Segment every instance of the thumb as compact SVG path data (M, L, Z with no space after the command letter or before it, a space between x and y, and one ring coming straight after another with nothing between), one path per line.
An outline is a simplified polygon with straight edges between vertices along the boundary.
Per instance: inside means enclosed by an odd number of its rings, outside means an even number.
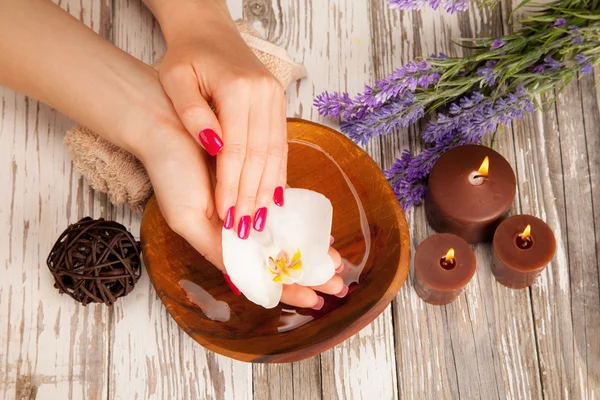
M191 65L168 68L161 70L160 78L161 83L166 93L170 99L179 117L186 129L194 138L211 156L215 156L223 147L222 135L218 121L216 116L200 92L198 79Z

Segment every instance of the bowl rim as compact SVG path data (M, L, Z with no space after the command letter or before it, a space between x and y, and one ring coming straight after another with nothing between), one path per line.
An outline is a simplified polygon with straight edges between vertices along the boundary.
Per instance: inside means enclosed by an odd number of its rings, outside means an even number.
M330 337L325 347L319 342L294 350L282 353L258 354L230 350L207 340L202 336L193 331L183 319L171 313L169 302L174 302L157 284L154 274L148 273L149 278L161 301L170 315L184 332L204 348L224 356L243 362L266 363L283 363L300 361L317 355L334 347L357 333L376 319L394 299L404 284L408 276L410 257L410 235L407 221L399 202L395 202L393 206L398 224L400 236L400 255L396 272L384 294L365 312L347 325L347 327ZM309 124L320 130L328 130L333 134L338 135L338 139L350 143L358 151L368 157L369 162L373 163L376 168L380 169L371 156L344 135L324 125L298 118L287 118L287 125L294 123ZM147 217L146 210L152 207L159 207L155 195L151 196L144 209L140 231L142 246L144 245L144 221ZM395 198L391 186L387 185L386 190ZM145 259L145 252L142 252L147 272L149 263Z

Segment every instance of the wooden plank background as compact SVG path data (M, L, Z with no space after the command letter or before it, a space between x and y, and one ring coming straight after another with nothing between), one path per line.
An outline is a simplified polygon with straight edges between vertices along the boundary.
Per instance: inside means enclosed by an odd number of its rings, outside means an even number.
M49 107L0 87L0 186L4 191L0 204L0 273L0 398L13 399L439 399L600 399L600 235L595 233L600 214L600 97L597 73L570 84L554 104L499 134L498 149L516 169L519 193L510 212L535 214L548 222L556 233L558 249L555 260L530 290L514 291L497 284L490 272L490 245L475 246L480 263L475 277L457 301L443 308L423 304L412 289L412 274L394 302L376 321L347 341L317 357L298 363L279 365L251 365L234 361L201 349L169 317L144 274L135 291L109 309L101 305L79 306L52 288L52 278L44 263L53 241L67 225L86 215L115 219L139 233L140 215L110 204L104 195L92 191L74 170L62 142L63 134L74 123ZM516 29L519 15L510 24L505 21L517 1L503 0L499 9L474 9L459 16L430 11L403 13L388 10L385 0L229 0L234 17L243 17L271 40L287 48L294 58L307 66L309 77L288 90L288 114L335 126L334 122L321 120L312 106L314 96L324 90L346 90L352 93L411 59L442 51L454 55L462 53L450 40L462 36L493 37ZM149 64L166 49L157 23L139 0L60 0L59 5L107 39ZM371 142L366 149L382 167L387 167L404 148L419 149L415 128ZM421 207L408 212L413 248L431 233Z

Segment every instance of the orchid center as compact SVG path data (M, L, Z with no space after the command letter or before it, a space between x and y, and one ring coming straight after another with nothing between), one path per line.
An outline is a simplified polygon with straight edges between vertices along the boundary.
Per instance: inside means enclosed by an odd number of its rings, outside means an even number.
M286 252L281 250L275 258L269 257L266 265L273 276L273 281L277 283L288 284L293 284L302 278L302 267L301 254L300 250L297 250L294 255L290 258Z

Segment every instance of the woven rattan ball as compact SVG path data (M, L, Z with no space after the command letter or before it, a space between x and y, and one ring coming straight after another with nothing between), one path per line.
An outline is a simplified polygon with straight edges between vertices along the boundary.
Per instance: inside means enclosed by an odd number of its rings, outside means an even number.
M74 224L69 226L61 235L55 244L48 257L47 264L55 279L55 286L61 293L65 293L84 305L94 302L111 305L120 297L127 295L133 288L141 276L140 245L124 226L118 223L101 219L95 220L87 217Z

